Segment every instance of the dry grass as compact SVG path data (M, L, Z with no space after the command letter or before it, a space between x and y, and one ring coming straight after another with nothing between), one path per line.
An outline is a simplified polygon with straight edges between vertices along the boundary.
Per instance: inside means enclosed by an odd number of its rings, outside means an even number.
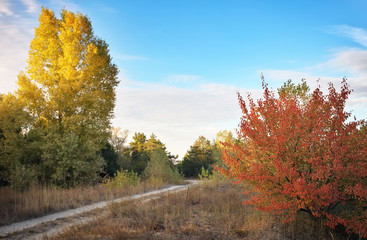
M164 185L158 182L143 182L135 186L111 187L103 185L93 186L78 187L70 189L59 189L55 187L43 186L36 185L24 192L17 192L8 187L0 188L0 225L7 225L11 223L36 217L59 211L78 207L105 200L111 200L120 197L136 194L163 187Z
M257 211L251 207L242 205L244 198L239 187L224 183L212 183L194 187L184 192L168 194L161 198L148 201L132 201L109 205L110 214L86 225L72 228L51 239L321 239L332 239L331 235L318 223L311 220L305 215L300 215L292 224L282 225L283 217ZM338 237L336 233L332 233L335 239L346 239L346 237Z

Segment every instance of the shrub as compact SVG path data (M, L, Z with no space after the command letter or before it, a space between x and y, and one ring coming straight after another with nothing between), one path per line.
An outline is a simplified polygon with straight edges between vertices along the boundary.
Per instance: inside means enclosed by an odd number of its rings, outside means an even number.
M104 184L108 186L117 187L134 186L138 185L141 181L141 180L140 176L136 173L132 171L130 172L127 170L120 170L122 171L117 171L113 178L106 177L103 181L103 185Z
M46 178L48 180L52 183L60 187L67 188L83 184L96 183L100 181L100 173L103 169L105 163L100 155L98 155L98 148L94 145L85 140L72 131L68 132L52 131L46 136L46 143L43 147L43 152L42 157L43 161L43 171Z
M35 181L36 183L36 175L34 169L25 166L20 164L21 163L16 163L10 174L10 183L13 189L20 191L22 191L27 190Z
M298 211L305 211L315 217L322 218L327 226L334 227L339 224L344 226L349 230L367 238L367 132L363 130L363 121L346 121L351 114L344 111L345 104L351 91L344 79L340 94L336 91L332 84L329 85L329 92L326 96L317 87L310 96L304 93L307 88L304 83L297 87L289 82L279 91L279 99L263 82L264 98L255 103L253 99L249 97L249 106L239 95L239 101L243 114L238 132L242 143L228 144L224 152L224 162L227 168L221 168L222 173L240 183L247 183L249 187L247 193L256 193L245 203L254 205L260 210L278 213L284 212L288 214L288 221L293 220Z
M210 174L208 169L206 169L203 167L202 166L201 173L198 174L199 179L202 180L208 180L213 179L213 174Z
M177 184L182 182L182 177L169 159L166 153L163 149L157 149L152 153L151 158L145 170L144 169L143 177L146 179L153 181L168 183L173 183Z

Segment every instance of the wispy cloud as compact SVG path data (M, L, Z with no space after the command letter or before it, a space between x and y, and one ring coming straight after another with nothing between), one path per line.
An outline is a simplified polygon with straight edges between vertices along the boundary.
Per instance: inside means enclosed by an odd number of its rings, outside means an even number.
M37 16L36 12L38 12L37 6L37 2L31 0L17 1L11 1L1 0L0 9L0 50L1 48L0 57L1 66L0 69L0 83L1 87L0 91L2 93L15 90L16 86L15 82L16 82L18 73L25 68L29 44L33 35L33 28L37 23Z
M334 71L346 71L354 75L358 75L365 74L367 73L367 50L356 49L352 49L348 50L340 51L334 54L331 59L323 65L334 69Z
M1 0L0 9L0 17L5 16L3 15L10 16L14 16L14 12L11 9L11 5L9 1L7 0Z
M312 90L319 85L323 91L327 91L328 83L331 83L338 89L344 76L348 79L348 83L353 91L347 103L347 110L350 111L359 118L367 119L367 113L365 109L367 96L367 50L364 48L367 47L367 30L362 28L345 25L337 25L330 27L327 31L328 33L348 38L348 39L361 45L361 48L345 48L334 51L332 55L330 55L328 60L311 66L307 66L300 70L290 69L267 69L260 71L264 73L266 79L276 82L280 87L278 83L291 79L296 82L297 82L304 78L310 86Z
M311 90L315 89L317 87L321 87L321 90L326 93L328 90L328 83L332 83L338 91L344 76L342 75L335 77L327 75L320 75L315 72L305 71L305 72L289 70L263 70L265 78L276 83L275 86L280 87L279 81L284 82L290 79L297 84L302 78L306 79L308 85L310 86ZM367 119L367 114L365 110L367 94L367 79L366 75L359 72L360 73L353 76L346 76L348 80L348 83L353 91L347 103L346 107L347 111L352 111L353 114L356 114L359 119ZM330 64L336 62L340 63L335 59L331 59L329 62L322 64L324 67L329 66L332 70L336 67ZM355 66L351 65L351 68L348 68L349 72Z
M237 101L236 92L240 92L245 97L249 94L255 99L261 98L263 93L261 89L243 89L225 84L210 83L205 77L186 74L169 75L170 82L166 81L167 85L129 81L124 86L119 88L117 94L116 117L113 123L132 132L143 132L149 135L154 132L167 146L168 150L182 157L193 142L199 135L203 135L210 139L215 138L215 134L221 129L233 130L237 127L240 120L241 114ZM263 73L270 86L276 89L284 82L291 78L294 82L299 82L303 78L307 80L308 85L314 90L320 84L322 91L327 92L329 82L333 83L336 88L340 87L343 75L335 77L338 73L337 68L344 66L344 71L354 74L347 78L352 90L354 89L347 103L346 109L356 115L358 119L367 118L365 107L367 96L367 79L365 72L365 53L361 50L354 50L354 52L340 52L331 56L329 60L323 63L297 70L289 69L264 69L258 72ZM192 87L185 89L172 87L171 83L190 83Z
M366 30L362 28L354 27L347 25L337 25L330 28L328 32L336 34L349 38L354 41L360 44L365 47L367 47L367 32Z
M21 1L27 8L26 12L31 13L36 13L38 12L40 7L36 0L21 0Z

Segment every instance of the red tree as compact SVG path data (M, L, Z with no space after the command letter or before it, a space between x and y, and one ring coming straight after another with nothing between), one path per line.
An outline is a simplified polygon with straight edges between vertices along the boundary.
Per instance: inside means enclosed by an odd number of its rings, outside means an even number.
M289 81L279 92L279 98L263 81L264 97L256 102L248 95L249 104L238 94L240 107L243 113L239 126L238 133L241 143L233 144L228 143L224 155L224 162L226 167L218 169L236 183L246 183L245 193L256 193L244 204L250 204L261 210L279 213L287 212L288 220L292 220L298 211L305 211L316 217L325 218L325 224L331 227L341 224L345 226L347 230L367 236L367 132L362 121L346 121L351 114L344 110L346 101L351 92L344 78L339 94L330 82L328 94L324 95L320 88L316 88L311 94L305 95L305 82L301 85L296 86Z

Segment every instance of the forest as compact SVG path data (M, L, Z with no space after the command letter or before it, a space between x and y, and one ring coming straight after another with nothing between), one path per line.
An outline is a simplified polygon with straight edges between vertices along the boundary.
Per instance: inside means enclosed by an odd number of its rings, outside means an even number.
M134 193L163 187L169 184L184 184L185 179L202 179L204 190L165 198L169 204L178 204L175 212L163 207L154 200L151 207L164 215L153 215L148 219L150 206L140 205L131 208L121 205L111 205L110 209L115 218L134 216L149 222L147 232L165 231L165 234L192 232L199 238L206 236L218 236L256 239L253 221L264 219L282 220L282 231L292 235L289 239L315 239L315 234L301 237L292 224L308 219L306 224L317 229L318 239L358 239L367 238L367 128L364 120L350 120L351 114L344 109L351 91L347 79L343 79L340 91L330 83L327 93L322 92L319 87L311 91L305 80L297 84L288 80L276 90L270 89L262 76L263 98L256 100L250 96L246 99L238 92L238 103L243 113L236 134L226 130L218 131L216 139L208 139L199 134L180 162L178 156L168 151L164 143L153 133L135 132L128 144L129 131L112 126L119 70L113 62L107 43L95 35L89 17L63 9L59 19L51 9L43 8L39 18L39 26L35 28L34 37L30 44L27 66L18 76L17 89L14 93L0 94L0 198L2 225L100 200L114 198L126 190ZM222 225L223 232L216 234L214 229L194 228L192 224L178 230L172 226L191 215L185 211L188 203L193 206L198 205L211 212L203 214L200 223ZM47 190L49 195L47 203L55 195L59 204L25 210L28 201L47 202L39 198ZM68 195L74 203L62 203L62 195ZM92 229L87 227L79 229L81 236ZM134 222L130 226L146 226L147 222ZM89 194L95 196L84 200L76 197ZM227 214L220 220L217 210ZM63 238L71 238L70 232L66 232ZM107 229L100 229L101 233L94 234L107 234ZM35 199L30 198L32 192L37 192ZM142 237L141 232L130 239ZM114 232L116 238L124 232Z

